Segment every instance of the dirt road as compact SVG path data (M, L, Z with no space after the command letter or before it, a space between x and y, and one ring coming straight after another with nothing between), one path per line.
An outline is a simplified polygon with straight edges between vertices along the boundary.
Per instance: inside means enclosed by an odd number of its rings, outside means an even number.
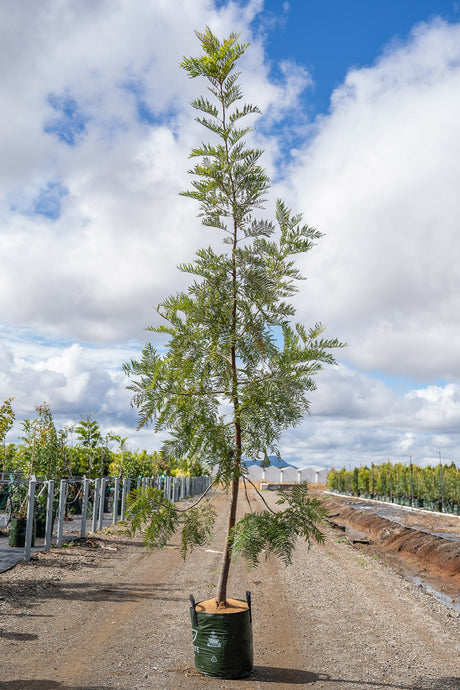
M0 689L96 689L121 688L128 690L147 688L264 688L312 687L316 690L443 690L460 689L460 616L432 599L374 556L364 555L333 529L326 527L326 545L298 549L293 566L286 568L271 558L249 574L243 564L233 564L231 595L242 599L247 588L252 591L254 615L255 672L245 680L222 681L201 676L194 671L188 596L191 591L198 600L210 597L216 584L225 519L226 495L218 494L213 497L218 510L215 545L196 550L184 564L176 541L165 550L149 554L139 542L129 542L122 533L104 534L86 543L52 551L0 575Z

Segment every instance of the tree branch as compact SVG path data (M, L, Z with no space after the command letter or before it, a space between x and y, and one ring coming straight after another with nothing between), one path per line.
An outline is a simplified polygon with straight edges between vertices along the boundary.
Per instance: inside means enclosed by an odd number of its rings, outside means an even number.
M174 507L173 510L178 513L182 512L186 512L198 505L215 483L216 479L214 479L209 486L196 502L186 508L182 509L179 509Z
M276 514L276 510L275 512L266 502L264 498L260 492L254 484L249 478L249 477L244 478L251 484L256 491L268 509L272 514Z
M249 497L247 492L246 479L243 475L243 479L245 492L246 499L248 503L249 508L251 513L253 512L252 507L250 503Z

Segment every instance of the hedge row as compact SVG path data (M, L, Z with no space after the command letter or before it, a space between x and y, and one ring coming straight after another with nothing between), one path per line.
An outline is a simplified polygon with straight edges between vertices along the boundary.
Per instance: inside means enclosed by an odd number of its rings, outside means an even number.
M337 470L333 469L328 476L328 487L333 491L350 495L383 500L435 510L439 510L460 514L460 470L453 462L449 465L438 465L434 467L420 467L411 463L407 465L401 463L395 464L387 462L379 465L375 465L356 467L352 470L341 469Z

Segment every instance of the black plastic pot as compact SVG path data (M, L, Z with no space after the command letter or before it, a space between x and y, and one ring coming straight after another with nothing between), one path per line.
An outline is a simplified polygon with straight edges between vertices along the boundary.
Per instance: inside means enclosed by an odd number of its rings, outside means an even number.
M6 490L0 490L0 509L7 509L4 507L6 507L8 495L8 491Z
M196 611L196 604L194 598L190 595L192 605L190 609L192 626L195 662L195 667L198 672L208 676L227 679L243 677L251 673L253 668L252 614L250 592L246 593L248 609L235 613L209 613Z
M9 524L10 529L8 542L9 546L14 547L25 547L25 542L27 523L27 518L22 518L12 517ZM31 547L35 545L35 520L33 524Z
M68 513L72 515L80 515L82 511L82 501L79 497L75 497L68 505Z
M40 516L35 519L36 531L36 537L40 538L44 538L46 535L46 516ZM52 521L51 534L53 533L55 520L55 516L53 516Z
M117 516L120 516L121 514L121 510L122 500L120 497L117 501ZM112 513L113 513L114 503L114 499L112 499L112 502L111 507L109 512Z

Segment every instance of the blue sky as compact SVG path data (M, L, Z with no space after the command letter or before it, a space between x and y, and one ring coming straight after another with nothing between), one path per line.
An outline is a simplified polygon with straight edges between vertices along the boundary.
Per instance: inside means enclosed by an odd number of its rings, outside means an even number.
M278 196L325 235L299 268L308 276L296 300L299 318L309 326L319 320L327 326L326 335L349 342L336 367L324 370L312 395L312 416L284 436L281 449L288 462L326 466L409 459L425 464L443 458L460 462L459 432L460 426L460 270L456 258L460 252L460 2L413 0L379 2L365 1L190 0L186 3L111 1L60 3L49 0L34 4L9 0L0 5L1 98L0 143L4 164L0 172L0 401L13 395L17 421L7 440L19 437L23 418L34 418L35 405L49 402L59 428L92 414L104 429L128 437L130 448L158 448L161 440L149 430L136 431L136 418L121 370L122 363L140 352L159 301L187 284L175 267L213 239L197 219L193 202L177 195L188 186L188 152L203 136L195 124L189 102L200 88L179 69L181 58L199 50L194 31L209 25L220 37L237 30L251 45L240 64L246 99L259 105L263 113L254 135L273 183L265 212L270 218Z
M361 68L372 64L388 44L405 39L415 24L432 20L438 16L450 22L460 21L460 4L449 0L388 0L381 2L374 0L325 0L319 2L296 0L285 2L281 0L267 0L264 4L264 11L255 19L255 25L267 26L266 48L276 74L276 65L280 60L292 59L307 66L312 75L314 86L305 97L306 106L315 114L328 111L332 91L343 82L350 67Z

